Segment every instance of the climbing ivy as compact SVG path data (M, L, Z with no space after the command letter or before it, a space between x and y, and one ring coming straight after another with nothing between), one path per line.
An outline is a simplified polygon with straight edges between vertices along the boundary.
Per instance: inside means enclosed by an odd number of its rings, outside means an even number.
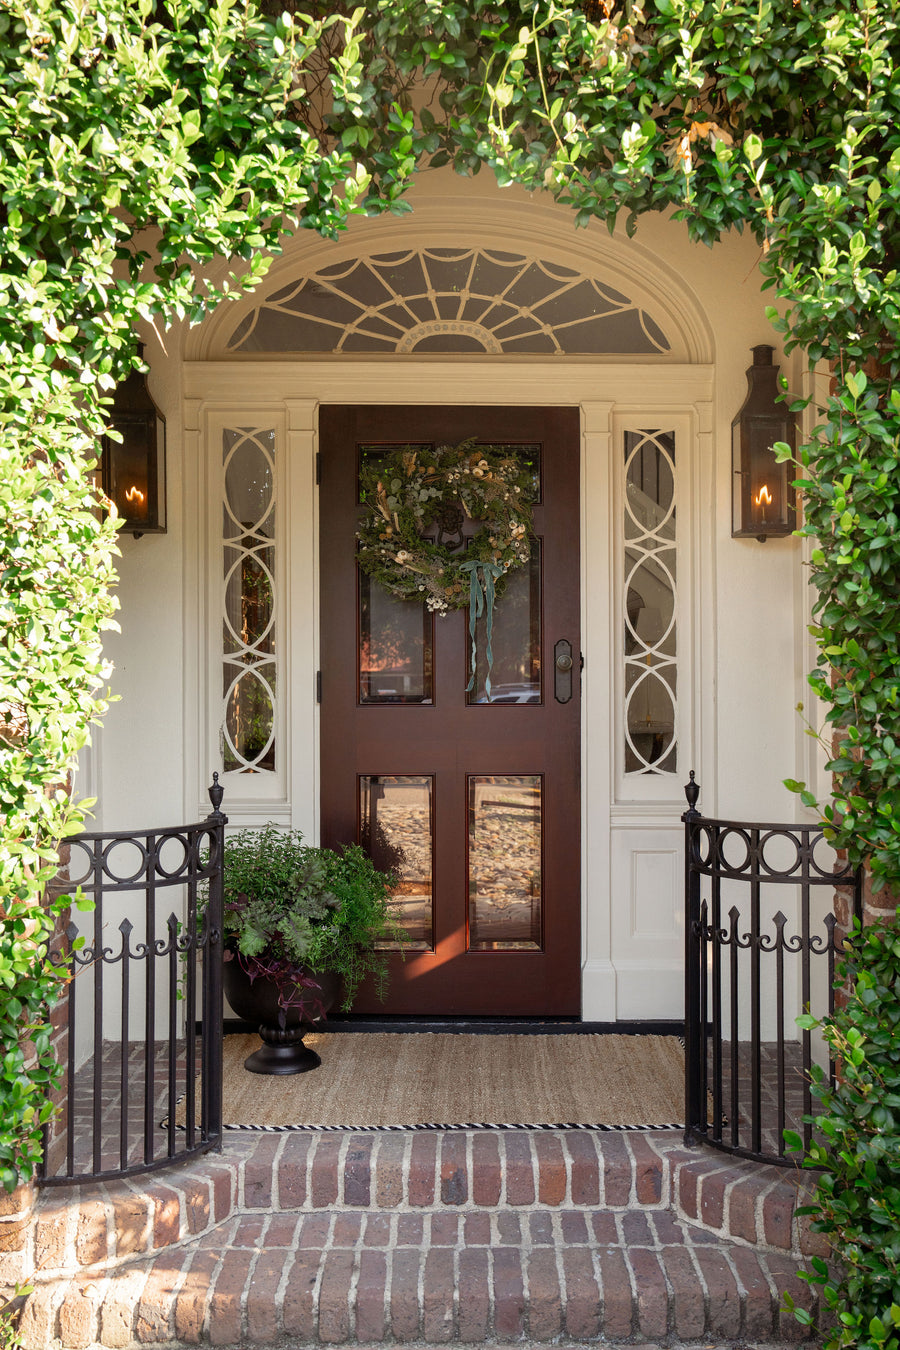
M377 0L365 7L301 0L265 0L266 18L248 1L0 0L2 264L0 279L0 474L4 495L0 661L0 906L24 905L17 942L25 944L55 840L77 826L80 811L58 787L103 702L102 629L110 624L114 520L96 511L90 476L107 393L133 360L135 322L197 321L216 301L258 282L283 233L300 226L333 235L353 212L408 209L402 194L415 170L441 164L552 194L583 226L598 222L633 233L643 212L669 212L698 241L712 245L729 229L752 231L782 342L833 373L832 388L809 414L814 428L798 453L819 656L811 687L826 706L835 795L819 806L835 844L870 866L877 885L900 886L900 666L895 619L900 556L897 255L900 241L900 104L898 16L893 0L536 0ZM23 1121L6 1115L15 1074L0 1077L0 1159L6 1184L16 1177ZM0 999L17 998L6 925L0 944ZM217 255L232 260L231 273L214 284L207 263ZM23 1007L19 1027L34 1023L40 1001ZM790 783L809 807L818 805L804 783Z
M57 865L57 842L79 828L89 804L68 793L69 768L105 707L102 637L114 624L115 515L94 488L96 454L111 391L136 361L136 325L199 320L215 302L258 282L284 235L301 226L332 236L353 213L389 207L413 166L399 147L383 164L376 201L364 206L371 178L347 148L326 145L296 111L307 100L305 71L326 82L336 108L356 108L360 75L355 15L263 18L246 0L95 0L0 0L0 691L0 1180L8 1190L31 1174L39 1154L47 1085L56 1079L47 1015L60 983L46 957L54 914L42 905L43 887ZM218 255L232 264L214 283L207 264Z

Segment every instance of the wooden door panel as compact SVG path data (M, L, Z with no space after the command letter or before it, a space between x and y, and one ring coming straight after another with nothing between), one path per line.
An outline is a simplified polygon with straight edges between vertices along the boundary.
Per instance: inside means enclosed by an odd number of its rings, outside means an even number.
M320 414L321 459L322 843L332 847L360 837L360 780L365 779L373 818L381 797L383 814L403 823L402 809L393 804L407 796L421 825L422 776L431 781L433 949L392 958L392 989L383 1008L365 988L354 1005L358 1011L424 1015L545 1015L578 1013L580 1006L580 763L580 692L576 669L569 703L554 698L553 645L563 637L579 653L579 443L577 410L544 408L324 407ZM358 649L359 599L355 558L359 446L457 443L471 436L486 444L540 445L543 493L535 509L535 532L541 540L540 643L541 694L538 702L529 683L503 685L499 697L524 701L467 704L470 653L467 613L461 610L433 620L433 702L361 702ZM426 882L418 876L407 881L408 904L424 904ZM468 883L470 828L476 832L472 868L476 886L472 916ZM535 815L539 799L541 815L540 867L532 866L537 855ZM361 679L366 699L378 676ZM516 949L497 948L510 932ZM473 951L478 935L490 947Z

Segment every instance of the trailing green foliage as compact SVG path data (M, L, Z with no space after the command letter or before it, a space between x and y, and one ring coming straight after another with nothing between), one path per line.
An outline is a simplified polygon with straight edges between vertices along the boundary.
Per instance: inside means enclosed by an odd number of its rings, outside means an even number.
M90 478L105 396L133 359L135 321L198 320L214 301L260 279L282 233L298 226L332 234L352 212L407 209L401 195L415 168L449 162L466 174L488 165L500 181L549 192L583 223L634 228L644 211L670 211L704 244L747 227L760 243L763 279L776 301L769 314L788 351L799 345L834 371L834 384L810 412L813 428L799 453L806 534L814 540L811 564L819 661L811 685L827 707L835 799L821 807L835 845L871 865L877 884L900 885L900 647L896 635L900 411L894 385L900 362L897 260L900 243L900 103L898 13L892 0L600 0L572 6L545 0L380 0L359 9L340 3L270 0L277 17L262 19L249 0L170 0L161 24L153 1L0 0L0 197L0 490L3 494L0 677L0 908L21 904L23 929L0 934L0 1000L6 1056L53 992L38 959L22 972L21 938L33 920L56 839L78 827L79 813L58 786L103 704L102 630L110 625L114 521L95 512ZM4 1179L30 1170L38 1127L24 1138L15 1123ZM22 1089L22 1065L0 1070L0 1129ZM205 268L215 255L233 260L233 276ZM880 1015L892 1017L898 994L891 983ZM851 1346L868 1333L852 1322L842 1343ZM791 783L809 807L817 803L804 784ZM32 1003L17 992L35 974ZM858 980L872 952L858 952Z
M333 235L362 204L370 179L348 150L328 147L294 113L305 97L304 71L310 66L341 107L353 107L359 72L353 23L343 19L262 18L246 0L172 0L163 7L150 0L0 0L0 692L0 1179L7 1188L32 1174L47 1108L36 1104L54 1069L45 1027L59 981L44 958L50 912L40 904L46 881L55 868L57 841L78 830L89 802L72 801L66 781L75 757L104 709L102 633L112 627L116 519L99 503L92 476L109 392L136 360L136 324L199 319L215 301L259 280L285 232L301 226ZM382 204L389 204L412 165L398 150L387 165ZM231 273L214 282L205 267L216 255L231 260ZM340 40L326 47L332 28L341 28ZM23 1048L31 1035L32 1068Z
M826 1350L855 1345L860 1350L900 1350L900 929L894 921L861 929L857 923L851 936L849 959L841 965L839 988L851 988L847 1002L821 1024L808 1015L799 1020L807 1030L820 1026L841 1072L834 1086L819 1066L812 1067L813 1089L823 1108L813 1119L817 1136L804 1159L804 1166L821 1168L814 1204L797 1212L815 1215L813 1229L824 1234L843 1261L843 1270L834 1276L821 1258L814 1258L808 1282L821 1286L827 1306L835 1312L835 1327L825 1335ZM801 1137L786 1131L788 1146L802 1152ZM809 1326L810 1316L787 1300L798 1320Z
M340 853L305 844L299 831L283 831L271 823L262 829L241 831L226 838L224 854L224 931L251 976L263 975L277 983L284 1005L304 999L296 977L301 966L314 973L332 972L343 979L343 1006L348 1010L363 978L372 973L380 996L385 995L388 957L375 946L386 942L402 946L408 936L393 918L389 906L391 877L377 870L358 844L345 847Z

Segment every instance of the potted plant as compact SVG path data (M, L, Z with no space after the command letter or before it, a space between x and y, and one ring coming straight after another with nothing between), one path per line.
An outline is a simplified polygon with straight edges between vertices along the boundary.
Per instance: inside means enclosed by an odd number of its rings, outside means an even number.
M237 1016L257 1024L264 1045L244 1062L250 1072L287 1075L307 1071L321 1063L317 1054L303 1044L303 1035L342 997L341 1007L349 1009L361 980L371 973L380 997L385 997L388 958L378 944L403 944L408 936L388 910L393 875L379 871L358 845L347 845L339 852L305 844L300 833L269 824L261 829L240 831L226 839L224 851L224 992Z

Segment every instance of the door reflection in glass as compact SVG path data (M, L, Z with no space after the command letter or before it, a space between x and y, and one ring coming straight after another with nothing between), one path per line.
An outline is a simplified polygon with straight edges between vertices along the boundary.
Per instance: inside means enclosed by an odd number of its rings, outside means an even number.
M433 946L433 883L432 778L428 776L373 776L360 777L360 843L379 870L396 873L398 880L392 891L391 911L410 936L409 950L431 950ZM395 944L378 944L389 949Z
M469 909L469 950L541 950L542 859L541 782L540 775L469 776L469 839L468 843Z

